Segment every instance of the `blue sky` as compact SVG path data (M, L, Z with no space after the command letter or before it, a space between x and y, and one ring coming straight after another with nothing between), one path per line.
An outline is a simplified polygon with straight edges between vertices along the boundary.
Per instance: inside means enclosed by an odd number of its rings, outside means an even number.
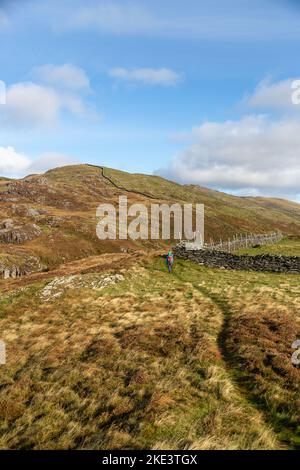
M0 174L18 176L77 161L99 164L135 172L155 173L183 182L191 182L237 194L272 195L299 200L300 106L291 105L291 83L299 77L300 9L295 1L265 0L180 0L123 0L64 0L11 0L7 2L0 0L0 43L1 59L0 78L6 85L6 104L0 105Z

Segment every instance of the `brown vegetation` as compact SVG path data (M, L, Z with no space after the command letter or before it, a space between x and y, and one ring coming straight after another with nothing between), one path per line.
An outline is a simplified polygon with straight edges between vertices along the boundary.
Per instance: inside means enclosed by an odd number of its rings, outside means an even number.
M299 309L299 275L273 274L213 269L176 259L173 274L168 275L164 260L160 257L162 242L143 244L113 241L99 242L95 233L97 205L102 202L118 202L119 195L126 191L130 202L200 202L206 204L206 224L208 237L217 233L222 239L239 232L260 232L280 228L284 233L299 235L300 219L299 204L278 200L235 197L193 186L183 186L155 177L129 174L85 165L53 170L42 176L32 176L19 181L0 179L0 220L12 219L19 228L35 223L42 233L17 245L5 242L0 245L0 265L27 269L25 277L0 281L0 331L7 348L7 364L0 366L0 449L266 449L299 448L300 425L299 396L300 370L291 363L292 343L300 338ZM287 241L273 250L293 251L298 243L295 238L292 248Z
M21 264L26 265L30 257L38 258L40 267L54 269L62 263L110 252L118 253L122 249L136 249L143 248L156 249L166 245L161 241L133 242L129 240L120 242L110 241L99 241L96 235L96 208L101 203L108 202L117 204L119 196L126 193L129 203L142 202L148 206L152 203L191 202L205 204L206 214L206 234L208 242L213 237L217 242L220 237L225 239L237 233L255 232L259 233L279 228L286 234L299 234L300 224L300 210L298 204L286 201L259 198L240 198L195 186L183 186L156 176L136 175L91 165L79 165L60 168L49 171L43 175L35 175L19 180L0 180L0 224L4 243L0 244L0 256L4 257L8 264L16 267L18 272L22 272ZM13 247L13 255L24 262L15 266L15 259L11 254L11 246L15 241L20 244ZM1 223L6 220L12 220L12 227L2 229Z

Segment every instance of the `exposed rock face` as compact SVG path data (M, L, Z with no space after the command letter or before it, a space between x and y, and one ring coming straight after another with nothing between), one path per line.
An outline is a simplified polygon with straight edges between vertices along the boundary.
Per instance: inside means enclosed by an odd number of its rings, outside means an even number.
M10 268L6 267L3 269L2 270L3 278L6 279L19 277L23 274L22 273L19 267L15 266L14 266ZM1 272L1 267L0 269L0 274Z
M40 211L37 210L33 208L28 208L27 212L27 216L30 217L35 218L39 216L40 215Z
M44 217L43 222L50 227L60 227L64 225L69 218L68 217L54 216L49 216L45 218Z
M199 250L186 250L182 245L177 245L174 249L174 253L177 257L189 260L199 264L214 268L219 268L265 272L266 272L300 274L300 257L292 257L273 255L268 254L252 256L248 255L237 255L226 252L222 252L213 250L207 250L203 249Z
M46 210L38 209L34 207L30 206L26 204L13 204L11 207L12 213L18 216L34 218L35 219L42 215L46 214L47 212Z
M9 229L13 228L14 224L14 221L11 219L4 219L0 224L0 228L3 229Z
M4 223L4 228L0 229L0 243L5 243L20 244L38 237L42 234L42 232L39 227L35 224L27 224L20 226L14 226L12 219L7 219ZM7 220L11 221L8 224Z
M41 298L48 301L61 297L67 289L76 289L87 288L95 290L101 290L110 285L113 285L120 282L124 281L124 276L120 274L112 274L104 276L94 275L90 275L74 275L62 277L56 277L49 283L45 286L41 293Z
M40 261L37 257L29 255L25 256L24 254L22 258L18 259L18 257L8 255L0 260L0 277L5 278L3 279L15 278L30 274L34 272L38 272L44 270L46 267L42 265Z
M78 192L68 188L67 192L64 188L63 189L50 183L46 177L41 177L33 176L25 179L8 183L5 190L0 193L0 202L16 202L18 201L24 204L28 202L41 205L48 205L60 208L66 210L88 209L88 206L80 200Z

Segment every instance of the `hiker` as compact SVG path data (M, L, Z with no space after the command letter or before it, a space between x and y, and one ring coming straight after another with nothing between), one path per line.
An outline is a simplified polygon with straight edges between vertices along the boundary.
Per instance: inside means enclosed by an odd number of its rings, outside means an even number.
M173 272L172 271L172 269L174 261L174 256L171 250L170 250L167 255L166 260L168 268L169 273Z

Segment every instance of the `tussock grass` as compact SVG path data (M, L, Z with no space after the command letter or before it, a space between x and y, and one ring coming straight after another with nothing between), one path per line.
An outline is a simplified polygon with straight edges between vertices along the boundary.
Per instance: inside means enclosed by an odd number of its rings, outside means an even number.
M281 446L270 426L265 422L264 414L250 403L241 392L225 362L218 341L223 325L223 312L219 305L202 290L194 287L194 281L204 284L214 279L216 272L177 262L174 276L167 275L163 260L156 260L143 266L139 265L123 273L126 280L101 291L89 289L85 282L83 288L67 289L62 296L52 302L44 302L41 293L45 284L32 285L15 294L9 294L0 302L1 316L0 324L3 339L7 342L8 366L1 367L0 410L1 417L0 448L37 449L124 449L128 448L179 449L273 449ZM220 288L214 281L216 291Z
M300 303L299 276L259 273L235 272L211 270L196 266L191 269L190 264L180 262L179 274L181 279L189 278L195 286L216 304L223 313L224 322L219 338L219 345L228 368L231 372L234 382L239 386L241 391L256 408L263 411L266 420L276 432L281 442L293 448L300 448L300 414L299 409L300 369L292 364L291 357L294 351L291 346L294 341L300 338L300 318L299 311Z

